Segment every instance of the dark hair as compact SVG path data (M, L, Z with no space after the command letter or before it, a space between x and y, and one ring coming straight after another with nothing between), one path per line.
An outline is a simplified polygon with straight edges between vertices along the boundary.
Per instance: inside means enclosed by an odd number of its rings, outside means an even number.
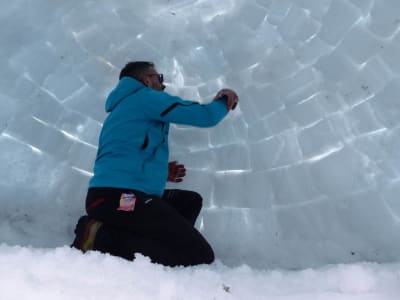
M141 80L144 74L149 68L154 67L154 63L145 61L134 61L136 62L131 62L127 63L120 73L119 78L120 79L124 77L131 77L137 80Z

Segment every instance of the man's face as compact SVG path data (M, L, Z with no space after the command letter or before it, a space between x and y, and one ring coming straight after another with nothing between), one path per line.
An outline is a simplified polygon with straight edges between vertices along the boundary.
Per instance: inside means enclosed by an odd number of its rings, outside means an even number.
M165 89L165 85L163 85L162 79L162 75L159 74L155 68L151 67L149 68L148 68L143 77L142 82L147 86L152 88L156 90L160 90L161 91Z

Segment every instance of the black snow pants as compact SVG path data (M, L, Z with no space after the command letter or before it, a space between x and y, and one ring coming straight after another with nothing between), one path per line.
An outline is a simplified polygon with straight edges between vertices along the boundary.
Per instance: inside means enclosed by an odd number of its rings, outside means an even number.
M213 262L214 256L212 248L194 226L197 217L201 209L202 199L198 193L190 191L172 189L164 192L162 198L133 190L109 188L89 188L86 200L86 209L89 216L103 223L97 234L95 242L94 249L131 260L134 259L134 253L140 253L149 257L154 262L169 266L176 266L180 265L187 266ZM123 198L128 199L125 203Z

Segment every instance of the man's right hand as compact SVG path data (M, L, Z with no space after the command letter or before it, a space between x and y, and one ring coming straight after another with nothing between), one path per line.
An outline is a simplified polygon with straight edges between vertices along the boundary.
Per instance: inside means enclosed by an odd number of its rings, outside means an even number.
M176 161L172 161L168 163L168 176L167 181L172 182L178 183L183 181L183 176L184 178L186 174L186 170L184 165L182 164L180 164Z
M238 102L238 98L237 93L230 89L223 89L219 91L214 98L214 100L226 97L227 100L226 101L228 110L233 110L236 106Z

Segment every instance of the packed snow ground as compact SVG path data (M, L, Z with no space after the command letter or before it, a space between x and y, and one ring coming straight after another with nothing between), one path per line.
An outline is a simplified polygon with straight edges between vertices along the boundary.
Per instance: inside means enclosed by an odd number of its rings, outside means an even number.
M0 245L0 300L69 300L73 299L86 300L125 300L140 300L144 299L159 300L218 300L255 300L259 299L282 300L398 300L400 295L400 264L356 264L328 266L316 269L309 269L298 271L276 270L257 270L245 266L230 268L218 263L188 268L170 268L150 263L146 257L140 256L133 262L94 252L83 255L79 251L64 247L53 249L42 249Z

